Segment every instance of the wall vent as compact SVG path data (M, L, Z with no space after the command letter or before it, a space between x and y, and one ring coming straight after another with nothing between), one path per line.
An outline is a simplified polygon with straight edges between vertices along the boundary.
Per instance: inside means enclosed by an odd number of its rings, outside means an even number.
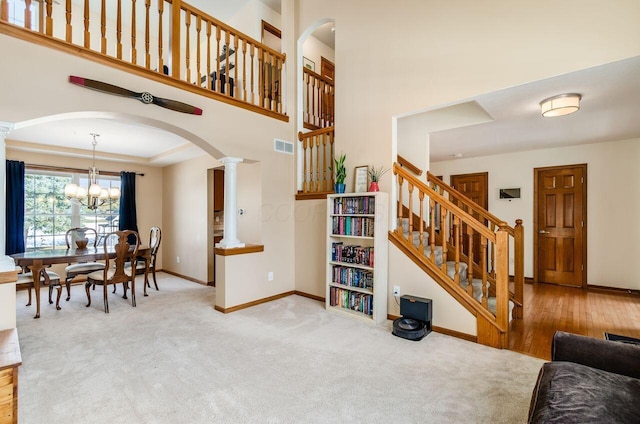
M274 139L274 147L275 151L276 151L292 155L294 154L294 144L291 142L278 139Z

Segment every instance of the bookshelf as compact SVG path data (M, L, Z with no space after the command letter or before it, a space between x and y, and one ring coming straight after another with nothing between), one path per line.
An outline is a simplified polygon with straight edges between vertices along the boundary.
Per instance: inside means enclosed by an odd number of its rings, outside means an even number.
M327 195L327 235L326 298L325 305L327 310L378 324L387 320L388 209L388 193L376 192L374 193L357 193Z

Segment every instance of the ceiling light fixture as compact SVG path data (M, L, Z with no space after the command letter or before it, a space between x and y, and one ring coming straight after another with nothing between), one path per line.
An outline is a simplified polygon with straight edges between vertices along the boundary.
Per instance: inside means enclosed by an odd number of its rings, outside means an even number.
M542 115L544 117L553 117L567 115L575 112L580 109L581 94L569 93L559 95L543 100L540 104Z
M88 173L89 179L89 183L88 188L81 187L73 182L66 185L64 191L67 198L73 203L86 206L88 209L93 210L104 204L107 199L116 199L120 197L120 192L119 188L115 187L109 189L103 188L98 184L97 180L99 172L95 166L95 151L97 143L96 138L100 135L92 133L89 135L93 136L92 147L93 145L93 164Z

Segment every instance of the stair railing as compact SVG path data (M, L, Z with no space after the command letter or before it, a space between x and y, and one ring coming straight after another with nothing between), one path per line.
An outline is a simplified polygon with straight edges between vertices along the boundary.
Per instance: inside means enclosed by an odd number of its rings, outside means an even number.
M9 16L9 1L0 0L0 32L9 35L85 57L221 101L283 120L287 120L283 93L285 55L276 51L222 22L180 0L102 0L99 5L92 1L81 2L44 0L24 2L24 9Z
M499 222L497 228L493 231L434 188L395 163L392 169L397 178L398 194L397 227L390 234L390 240L400 248L416 263L431 274L444 289L476 316L478 323L478 342L500 348L507 347L509 315L509 231L507 223ZM480 258L474 258L474 240L479 241ZM489 251L496 251L493 266L488 263ZM463 230L466 234L466 245L463 245ZM489 297L495 297L495 306L492 301ZM463 277L465 267L467 275Z
M335 90L333 80L329 79L306 68L303 68L303 111L304 127L308 129L318 129L328 127L334 125L334 104Z
M299 131L298 158L303 163L299 164L298 191L297 199L306 199L326 197L326 194L334 192L334 186L333 173L329 170L334 156L334 126L329 127L304 133Z
M517 219L515 227L510 227L497 217L471 200L467 197L428 171L427 172L427 182L429 186L440 194L446 197L461 208L465 212L477 218L480 222L484 222L487 227L494 233L501 224L506 225L505 229L509 235L513 240L513 257L514 261L513 276L513 289L510 293L510 298L514 304L513 318L523 319L524 285L524 229L522 219ZM496 251L492 249L489 250L490 262L490 276L493 277L493 271Z

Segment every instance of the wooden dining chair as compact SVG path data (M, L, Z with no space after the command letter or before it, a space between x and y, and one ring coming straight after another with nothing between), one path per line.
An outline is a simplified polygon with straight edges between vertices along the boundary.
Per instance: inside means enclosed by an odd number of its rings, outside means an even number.
M156 290L160 290L158 288L156 277L156 259L162 237L161 230L158 226L153 226L150 231L150 239L149 243L150 253L148 258L144 256L139 256L136 268L136 275L144 274L147 264L147 259L149 262L148 269L152 274L153 280ZM151 284L147 281L148 288ZM131 267L130 263L126 266Z
M49 304L53 303L51 294L53 286L58 286L58 292L56 304L56 309L60 310L59 302L61 291L60 276L52 270L47 270L43 268L40 273L40 282L45 285L49 285ZM18 278L16 284L16 289L22 289L26 288L28 291L28 302L25 306L30 306L32 301L32 290L34 287L33 276L32 272L25 267L18 274Z
M96 271L103 270L105 267L105 263L95 262L85 262L69 264L65 269L66 276L65 279L65 284L67 292L66 302L70 300L70 289L71 281L76 277L80 275L87 275ZM67 249L74 247L80 248L84 243L76 243L77 240L86 239L91 247L97 247L98 235L95 229L88 227L75 227L77 228L72 228L67 231L65 237ZM52 288L50 285L49 294L50 304Z
M127 230L123 231L117 231L107 234L103 241L104 251L105 268L87 275L87 279L85 286L88 302L86 306L89 307L91 304L90 286L95 285L103 285L103 297L105 313L109 313L108 300L108 293L107 286L122 283L124 291L123 299L127 299L127 292L129 281L131 284L131 290L132 306L136 307L135 290L135 273L131 272L132 268L125 269L126 262L132 262L135 268L138 251L140 245L139 236L136 231ZM115 253L115 258L111 259L109 256ZM110 246L112 240L115 240L114 246Z

